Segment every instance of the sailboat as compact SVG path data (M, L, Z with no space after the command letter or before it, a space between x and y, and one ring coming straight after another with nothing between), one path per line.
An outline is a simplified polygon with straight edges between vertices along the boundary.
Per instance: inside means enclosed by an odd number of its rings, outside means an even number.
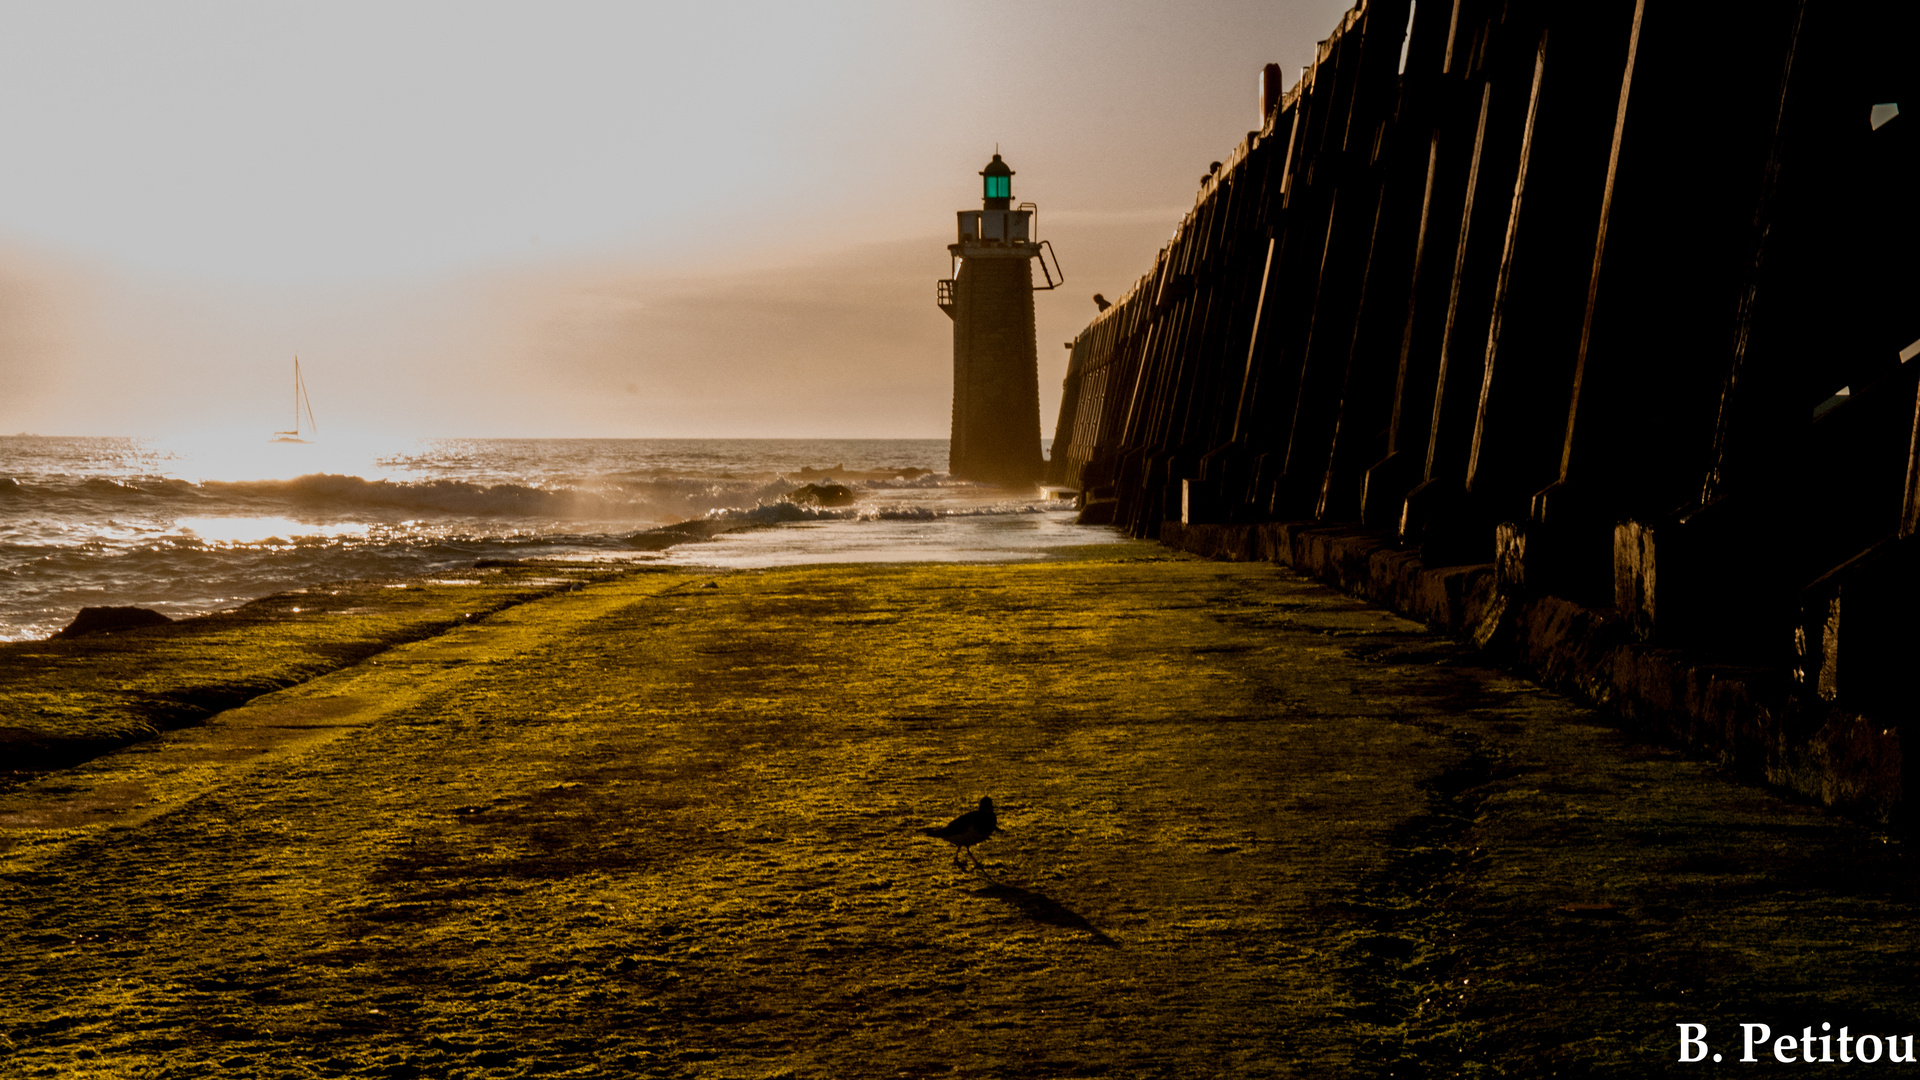
M307 421L306 433L310 435L316 434L317 425L314 421L310 403L304 384L297 355L294 360L294 416L295 422L292 430L274 432L274 442L289 443L305 443L310 440L301 437L301 417L304 410Z

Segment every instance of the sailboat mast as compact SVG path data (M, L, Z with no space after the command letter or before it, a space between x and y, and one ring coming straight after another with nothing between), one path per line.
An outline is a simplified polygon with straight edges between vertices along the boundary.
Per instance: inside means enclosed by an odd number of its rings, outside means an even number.
M297 355L296 357L296 386L299 402L304 404L309 424L309 432L317 435L317 424L312 414L310 398L305 391L303 378L300 373ZM296 428L298 424L298 404L296 414Z
M304 387L304 380L297 354L295 359L294 402L294 423L291 430L274 432L275 442L303 442L307 440L300 438L300 418L303 408L308 418L310 434L317 432L317 424L313 420L311 404Z

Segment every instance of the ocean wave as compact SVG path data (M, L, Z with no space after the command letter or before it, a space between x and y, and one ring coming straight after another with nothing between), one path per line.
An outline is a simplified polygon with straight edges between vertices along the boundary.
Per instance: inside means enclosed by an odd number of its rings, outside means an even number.
M479 485L468 481L442 479L419 482L368 480L354 475L313 474L282 481L207 482L200 487L211 496L237 500L265 500L304 508L327 509L373 509L450 513L475 516L511 516L562 515L576 504L578 493L514 484Z
M105 477L91 476L80 480L77 486L80 492L95 498L146 498L165 493L169 487L184 486L184 481L169 481L157 478L151 486L140 479L117 479Z
M288 479L196 482L162 475L109 477L44 474L30 479L0 478L0 494L11 510L100 520L131 514L152 518L276 514L342 519L355 517L399 518L418 515L595 521L670 522L755 504L771 505L823 474L809 470L807 475L778 472L727 478L624 474L539 483L445 478L413 480L370 479L350 474L316 473ZM906 496L979 487L940 472L913 477L869 474L838 479L864 498L892 491Z
M706 521L729 521L752 524L774 524L825 520L930 521L981 516L1040 513L1061 508L1028 503L1005 503L982 506L943 508L909 504L824 508L785 501L762 502L755 506L721 508L708 511Z
M399 458L263 458L263 465L298 459L307 473L290 479L208 480L185 458L144 452L128 441L0 440L0 640L51 634L84 605L131 602L183 616L320 581L448 572L479 560L540 558L628 560L662 558L670 543L704 539L736 525L791 525L799 530L783 538L768 530L765 542L803 550L811 543L836 556L864 533L896 546L926 522L929 535L945 536L948 524L994 515L1029 515L1060 507L931 471L946 465L945 444L740 441L467 440ZM808 484L843 484L854 492L851 506L797 506L790 495ZM832 530L805 530L807 522L848 522ZM907 527L861 529L860 522L901 523ZM208 469L232 468L236 463L215 456Z
M658 522L697 516L712 508L780 497L792 486L780 479L726 483L706 479L663 477L546 486L507 482L490 484L458 479L399 481L338 474L318 473L282 480L194 482L164 477L125 478L45 476L26 482L7 477L0 489L11 510L99 518L130 513L160 517L279 513L331 518L370 516L388 518L426 515L491 518Z
M898 478L866 481L864 486L876 489L889 489L918 490L948 488L968 488L981 486L977 482L957 479L946 473L935 473L911 478Z
M764 502L750 508L720 508L707 511L706 519L712 521L728 521L757 524L775 524L821 520L844 520L857 515L858 511L852 508L824 508L798 504L788 501Z
M300 538L281 544L219 545L176 535L134 545L85 544L38 550L0 544L0 641L43 638L66 624L81 606L129 604L154 608L175 617L203 614L275 592L322 582L403 577L471 568L477 560L564 557L633 557L623 537L604 534L487 536L402 534L388 537Z

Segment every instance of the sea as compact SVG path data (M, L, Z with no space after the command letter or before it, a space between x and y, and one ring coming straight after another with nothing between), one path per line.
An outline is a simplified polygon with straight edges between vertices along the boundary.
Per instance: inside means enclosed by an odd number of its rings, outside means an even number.
M956 480L947 474L947 440L659 439L335 439L298 443L212 437L165 439L21 436L0 437L0 640L43 639L64 627L83 606L136 605L178 618L230 608L268 594L327 582L432 575L487 559L532 559L746 568L796 564L892 561L992 561L1045 558L1065 547L1119 539L1109 527L1077 525L1068 493L1043 488L1007 489ZM690 521L749 527L663 548L655 528Z

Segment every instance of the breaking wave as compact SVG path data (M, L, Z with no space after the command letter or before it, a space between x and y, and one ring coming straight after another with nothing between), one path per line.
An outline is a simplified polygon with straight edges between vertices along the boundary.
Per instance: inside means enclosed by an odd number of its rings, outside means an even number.
M179 616L211 611L280 590L326 581L438 573L490 559L646 560L692 558L707 540L742 525L880 522L875 528L753 532L797 560L825 550L844 555L848 544L927 545L930 558L950 557L944 538L997 515L1012 524L1060 506L950 477L945 440L453 440L420 444L417 452L343 460L308 457L312 471L286 479L245 479L228 457L208 457L221 479L204 479L191 455L124 439L0 438L0 641L44 636L64 625L82 605L136 604Z
M929 521L977 516L1040 513L1050 508L1028 503L1013 503L971 507L947 508L907 505L860 506L829 508L801 505L790 501L762 502L752 508L725 508L708 511L707 520L762 524L772 524L826 520Z
M399 481L335 474L312 474L284 480L194 482L175 478L44 477L25 482L12 478L0 479L0 497L11 512L77 514L107 518L125 514L191 516L225 513L293 513L323 518L446 515L479 519L542 519L564 521L661 522L705 514L708 510L753 499L773 500L793 486L783 479L732 482L679 478L622 479L550 487L513 483L486 484L454 479Z

